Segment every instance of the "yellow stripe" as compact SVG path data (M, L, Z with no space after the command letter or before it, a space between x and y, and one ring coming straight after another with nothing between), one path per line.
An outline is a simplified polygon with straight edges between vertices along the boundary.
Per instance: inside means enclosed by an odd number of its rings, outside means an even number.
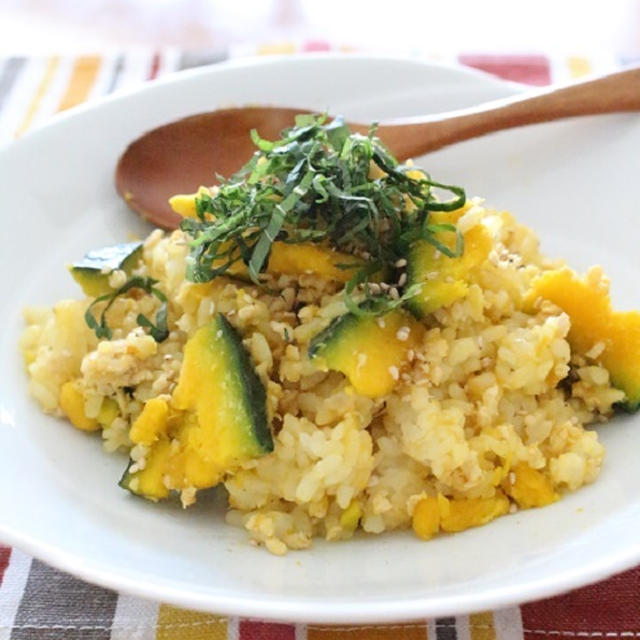
M260 55L289 54L296 52L296 46L292 43L283 42L279 43L266 44L258 47L257 54Z
M53 56L48 60L43 77L30 103L23 121L16 131L15 136L17 137L23 134L30 126L40 106L42 99L49 89L60 62L59 56Z
M469 616L469 624L471 640L495 640L496 638L493 616L492 612L483 612Z
M321 627L309 625L307 629L307 640L427 640L427 629L425 624L397 624L395 625L365 626L360 627L350 626Z
M570 76L573 78L578 78L590 74L593 70L591 62L587 58L575 56L569 58L567 62L569 69Z
M82 56L77 58L66 91L59 104L58 111L62 111L77 105L85 101L96 79L101 63L101 58L98 56Z
M209 614L176 608L172 606L161 604L159 610L156 632L156 640L227 640L227 619Z

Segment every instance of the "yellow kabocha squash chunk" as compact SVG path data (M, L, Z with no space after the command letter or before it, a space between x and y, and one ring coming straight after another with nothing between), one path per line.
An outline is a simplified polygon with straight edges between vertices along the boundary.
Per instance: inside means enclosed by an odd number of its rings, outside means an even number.
M135 494L143 496L148 499L155 501L168 497L170 481L175 479L169 474L173 454L171 443L168 439L162 439L157 442L147 457L143 468L136 471L127 471L119 485ZM130 465L130 469L135 466Z
M604 349L598 359L610 373L612 384L626 393L625 407L631 411L637 410L640 405L640 311L616 311L612 310L607 281L597 277L599 271L593 271L584 279L580 279L574 272L567 268L557 270L547 271L534 281L527 303L532 304L539 298L550 300L568 314L571 324L568 338L572 348L580 353L585 353L598 343L604 343Z
M96 297L114 292L114 290L109 283L110 276L116 270L122 270L129 277L142 258L143 242L132 242L119 244L89 251L82 260L74 263L69 267L71 275L80 286L85 294L90 297Z
M173 393L172 405L175 409L194 412L198 419L197 424L188 430L188 441L193 448L200 451L205 458L209 456L208 449L215 448L215 461L224 468L272 450L273 445L266 417L266 397L264 388L237 334L222 314L218 314L212 322L198 330L185 346L184 359L178 384Z
M353 257L316 244L305 243L295 244L280 242L273 242L267 269L269 273L277 273L291 275L313 274L339 282L346 282L352 277L359 264L358 260ZM336 265L355 265L351 268L343 269Z
M201 186L196 193L186 194L176 194L169 199L169 205L175 213L183 217L197 217L196 197L203 194L210 195L211 191L207 187Z
M358 264L358 259L322 246L308 243L293 244L277 241L272 244L266 271L269 273L296 276L311 274L339 282L346 282L353 276ZM239 261L231 265L226 273L236 278L248 281L250 280L247 266L243 262ZM342 269L336 265L357 265L352 268ZM223 259L213 262L216 267L225 263Z
M460 257L449 257L424 240L415 242L409 251L407 271L408 286L420 285L420 292L408 301L408 307L419 317L423 317L466 296L469 288L469 283L473 270L487 259L492 245L490 233L483 224L478 224L469 229L463 236L464 250ZM455 250L456 234L451 231L441 231L436 234L437 239L451 250Z
M131 427L129 437L134 444L142 444L146 446L150 446L160 438L167 435L169 408L168 401L161 397L151 399L145 403L143 410Z
M85 413L84 397L77 385L77 381L73 380L62 385L60 393L59 403L60 407L73 425L80 430L87 431L94 431L100 428L99 422L95 419L87 417Z
M509 500L504 493L498 490L493 498L447 498L441 494L426 497L419 501L415 507L412 518L412 527L417 536L428 541L439 531L458 532L473 527L483 525L509 511Z
M143 463L132 460L120 483L126 489L153 500L167 497L170 490L203 489L216 485L226 473L234 470L243 462L273 450L273 443L266 412L266 393L240 338L222 314L218 314L211 322L198 330L185 346L184 358L178 383L168 403L163 397L149 400L131 430L131 438L134 443L150 447Z
M440 530L440 511L438 497L425 497L415 507L412 518L412 527L417 536L424 540L429 540Z
M357 393L371 397L384 396L392 391L408 359L409 351L416 348L422 339L424 330L421 324L409 314L401 310L395 310L378 317L360 316L350 313L338 317L323 331L312 339L308 351L309 355L321 368L335 370L344 373Z
M554 490L551 481L541 472L530 467L529 465L521 463L515 466L508 475L505 485L505 492L522 508L530 508L546 506L558 500L559 496Z
M495 518L508 512L509 508L509 499L499 490L494 498L480 498L448 499L443 496L439 495L440 517L440 526L443 531L452 532L461 531L472 527L484 525Z

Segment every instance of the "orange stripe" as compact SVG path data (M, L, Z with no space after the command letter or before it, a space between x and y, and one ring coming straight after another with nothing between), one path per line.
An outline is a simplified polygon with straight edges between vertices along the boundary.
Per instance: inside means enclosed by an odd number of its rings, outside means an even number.
M156 633L156 640L227 640L227 619L219 616L182 609L162 604L159 609Z
M98 56L81 56L75 61L70 79L66 91L61 100L57 110L62 111L82 103L86 100L90 90L94 83L101 65L101 58Z
M296 53L296 47L293 43L287 42L274 42L276 43L267 44L259 46L257 52L258 55L266 55L287 54Z
M482 612L469 616L469 625L471 640L495 640L496 637L493 618L493 614L490 612Z
M37 112L43 98L49 89L60 62L59 56L54 56L49 59L45 68L44 75L28 108L24 119L22 123L16 131L15 136L17 137L23 134L30 126Z
M364 626L359 627L355 626L349 626L321 627L309 625L307 629L307 640L427 640L427 629L425 624L398 624L394 625Z
M574 56L568 59L567 63L569 68L570 76L573 78L578 78L589 74L593 71L591 62L587 58Z

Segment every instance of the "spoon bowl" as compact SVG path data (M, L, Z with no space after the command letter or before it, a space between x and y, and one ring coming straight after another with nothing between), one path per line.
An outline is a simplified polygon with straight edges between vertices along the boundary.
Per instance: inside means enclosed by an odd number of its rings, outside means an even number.
M168 200L173 194L195 192L199 186L212 184L217 174L225 176L232 175L247 161L255 149L249 134L256 127L264 137L277 137L281 130L293 124L295 115L304 110L261 107L248 107L219 110L187 117L149 131L129 145L118 163L116 174L116 188L130 207L155 225L169 229L177 227L181 218L169 208Z

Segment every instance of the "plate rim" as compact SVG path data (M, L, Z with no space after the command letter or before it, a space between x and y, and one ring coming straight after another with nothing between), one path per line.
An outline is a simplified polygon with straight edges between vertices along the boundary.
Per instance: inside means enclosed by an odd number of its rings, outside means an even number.
M0 523L0 538L11 546L81 580L127 595L209 613L283 623L348 624L412 622L424 618L432 618L453 615L465 615L488 610L494 611L561 594L608 578L637 564L640 560L640 542L615 554L604 555L582 568L564 572L560 581L552 574L522 584L526 587L501 587L478 593L467 594L462 605L458 604L458 596L454 594L435 598L407 598L395 601L349 601L342 603L331 601L306 601L294 602L209 594L182 590L177 586L164 585L156 586L147 578L145 582L125 576L100 563L84 564L74 555L31 537L17 534Z

